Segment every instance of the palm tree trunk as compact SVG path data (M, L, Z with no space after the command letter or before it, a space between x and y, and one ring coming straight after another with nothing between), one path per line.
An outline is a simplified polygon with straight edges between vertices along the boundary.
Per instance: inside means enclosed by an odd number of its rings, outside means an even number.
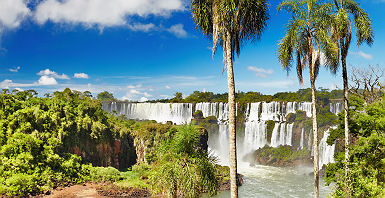
M319 197L319 163L318 144L318 134L317 125L316 112L317 114L316 107L316 99L315 80L315 76L311 77L311 81L312 99L312 108L313 130L313 134L314 140L313 138L314 152L314 197L317 198ZM313 70L314 72L314 67Z
M348 81L346 63L346 56L342 56L341 59L342 63L342 67L343 71L342 70L343 75L344 93L344 109L345 113L344 118L345 140L345 174L347 185L349 181L348 178L349 166L348 168L349 149L349 126L348 122L349 114L348 107L349 109L348 92Z
M229 144L230 148L229 155L230 175L231 189L230 188L231 194L231 198L238 198L237 177L237 165L236 142L236 126L235 117L236 112L235 93L234 75L233 70L232 50L231 41L231 34L228 32L226 36L226 62L227 68L228 90L228 94L229 116Z

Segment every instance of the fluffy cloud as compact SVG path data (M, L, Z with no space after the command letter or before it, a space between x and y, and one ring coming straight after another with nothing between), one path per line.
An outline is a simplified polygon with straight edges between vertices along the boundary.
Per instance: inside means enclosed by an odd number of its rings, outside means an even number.
M362 51L358 51L360 52L354 53L360 57L364 58L365 59L369 60L373 59L373 56L370 54L365 53Z
M148 101L148 98L144 97L141 97L139 101L140 102L144 102Z
M19 65L18 67L10 68L9 71L14 72L18 72L19 71L21 67Z
M25 0L1 0L0 3L0 32L2 28L10 28L8 29L14 28L18 28L21 23L30 13L30 9L26 6L27 1Z
M56 72L52 71L49 69L47 69L43 70L36 74L42 76L47 76L59 79L70 79L67 75L63 73L62 75L57 74Z
M250 67L249 65L248 70L251 71L255 72L255 75L258 77L265 78L269 75L273 74L275 72L271 69L265 70L267 69L251 66Z
M9 89L10 86L11 88L13 81L12 80L6 79L1 82L0 83L0 88Z
M88 79L89 78L88 74L84 73L75 73L74 76L74 78L84 79Z
M38 84L41 85L56 85L58 84L55 78L53 77L48 76L44 75L43 76L42 75L38 81Z
M177 24L172 26L168 29L167 30L167 31L173 34L177 37L182 38L187 37L187 33L184 29L184 28L183 24Z
M6 79L1 82L0 83L0 88L3 88L8 89L12 87L30 87L35 86L38 84L36 83L30 84L16 83L11 80L7 79Z
M50 21L57 23L82 24L82 25L91 26L95 25L103 27L127 25L127 17L132 16L137 16L144 17L150 15L163 16L167 16L174 11L181 11L185 9L184 5L181 0L107 0L68 0L64 1L58 0L45 0L36 7L35 20L40 24Z

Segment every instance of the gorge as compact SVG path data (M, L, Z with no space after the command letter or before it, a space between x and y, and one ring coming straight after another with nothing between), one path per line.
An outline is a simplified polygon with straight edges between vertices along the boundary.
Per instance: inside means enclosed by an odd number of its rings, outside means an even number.
M276 102L262 102L237 104L237 143L239 171L244 177L245 182L239 191L241 197L311 197L313 191L312 182L312 169L311 164L298 164L288 167L275 167L256 164L252 153L266 146L273 147L289 146L294 150L309 152L313 155L312 147L312 131L303 120L309 121L312 115L311 102ZM164 123L170 121L176 124L191 123L194 119L194 113L201 111L202 116L215 122L208 125L209 137L208 144L210 153L218 158L218 163L228 165L228 126L227 122L228 112L227 103L217 102L184 103L141 103L119 102L104 102L102 108L107 111L119 115L124 115L127 119L144 120L153 120ZM330 125L326 125L320 130L319 157L319 167L334 161L333 157L335 149L335 144L330 146L326 142ZM336 115L343 110L343 104L334 102L327 105L328 112ZM320 194L324 198L330 191L330 187L324 186L321 177ZM229 191L219 192L216 197L229 197ZM272 191L272 189L282 189L279 191Z
M241 105L237 105L237 115L243 115L244 122L239 124L237 133L238 139L238 150L240 161L247 154L267 145L272 147L276 147L286 145L293 146L296 150L305 149L312 150L312 133L311 129L304 127L301 123L297 123L290 117L298 112L304 112L307 118L311 118L312 114L311 106L311 102L258 102L256 103L248 103ZM228 108L227 103L218 102L188 103L140 103L118 102L104 102L102 108L108 112L114 113L118 115L124 115L127 119L144 120L153 120L164 123L170 121L176 124L190 123L193 119L193 113L197 111L201 111L204 117L214 116L217 120L216 124L209 129L209 148L219 159L224 165L228 160L228 151L227 124ZM328 130L324 130L320 144L320 168L325 164L333 161L334 149L335 145L330 146L325 143L328 135ZM343 109L341 103L330 103L330 112L337 114ZM273 123L273 127L272 131L268 129Z

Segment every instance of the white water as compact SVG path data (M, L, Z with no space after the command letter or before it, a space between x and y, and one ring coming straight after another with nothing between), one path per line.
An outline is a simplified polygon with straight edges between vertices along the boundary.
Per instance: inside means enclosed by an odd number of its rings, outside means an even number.
M337 115L339 113L344 109L344 104L342 103L330 103L330 111L335 114Z
M293 134L292 132L294 123L276 123L274 127L272 135L271 142L270 146L275 147L277 147L281 145L292 145L292 138Z
M244 147L240 152L241 157L251 152L263 147L267 144L266 123L262 121L261 122L255 121L247 121L245 124L245 130L244 141L242 145L240 146Z
M325 165L326 165L331 162L332 164L334 161L334 157L333 157L335 150L335 144L329 146L326 141L329 136L329 130L327 130L324 134L324 135L319 144L319 164L320 170L324 164ZM334 126L333 128L335 128Z
M251 167L247 164L243 163L238 163L238 169L240 174L244 175L244 184L239 189L239 197L244 198L309 198L314 197L313 193L314 189L314 178L308 174L312 171L312 168L305 167L289 168L281 168L259 165ZM331 193L330 187L325 186L322 178L320 178L320 197L324 198ZM226 198L230 197L230 191L223 191L213 197L218 198Z
M256 150L268 144L267 140L266 121L273 120L276 122L273 130L270 146L276 147L280 145L293 145L293 127L294 123L286 123L286 116L299 110L304 111L308 117L312 116L311 102L291 102L283 103L277 102L263 103L248 103L245 114L245 128L243 134L237 134L238 161L242 164L240 164L239 172L245 176L245 184L239 189L240 197L311 197L313 190L313 177L307 174L311 172L311 168L305 171L301 169L279 168L263 166L250 167L242 162L242 158L247 154ZM110 103L103 103L103 109L109 112L115 112L119 115L125 115L128 119L147 120L155 120L163 123L169 121L179 124L191 122L194 107L193 104L184 103L131 103L114 102ZM210 132L208 144L210 152L218 157L220 164L228 164L229 145L228 142L228 127L227 123L228 115L228 107L227 103L197 103L194 110L201 110L204 117L211 116L217 117L219 124L216 132ZM329 146L325 143L328 135L326 132L324 137L320 142L319 148L320 162L320 167L324 164L333 162L334 146ZM312 149L312 131L310 130L308 134L302 129L299 149L305 148ZM329 191L329 187L324 187L321 181L321 197L325 197ZM228 192L223 192L217 197L229 197ZM331 108L333 111L338 108Z
M113 102L108 105L104 104L103 108L109 112L117 111L115 112L119 115L125 115L128 119L145 120L154 120L158 122L163 123L170 121L177 124L190 123L192 118L192 109L193 105L189 103L129 103Z

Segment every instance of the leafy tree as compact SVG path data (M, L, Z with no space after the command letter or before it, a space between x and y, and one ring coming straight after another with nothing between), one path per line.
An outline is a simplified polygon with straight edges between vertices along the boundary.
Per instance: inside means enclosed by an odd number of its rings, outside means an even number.
M344 152L335 153L335 163L329 164L326 170L325 179L327 184L334 183L334 188L333 197L385 197L385 191L385 130L384 126L385 116L385 100L375 102L371 104L365 103L363 99L355 97L349 99L351 105L355 106L355 110L349 109L349 126L351 138L355 144L350 144L348 160L346 163ZM344 116L341 114L338 129L332 130L327 143L332 144L337 139L344 140ZM349 174L346 174L346 165L349 170Z
M349 98L348 83L348 77L346 64L346 60L348 53L351 41L352 35L352 26L353 22L356 30L357 42L358 46L365 42L370 46L373 42L373 30L371 21L368 14L361 8L359 4L353 0L334 0L335 10L336 10L335 19L333 24L332 33L335 40L339 47L341 57L342 69L342 75L344 87L344 91L345 131L345 158L347 163L349 156L349 122L349 110L348 112L349 105L348 96ZM346 175L348 173L348 166L346 162Z
M269 17L268 13L267 0L261 0L252 1L244 0L231 0L227 1L215 0L193 0L191 4L192 13L197 29L201 30L203 34L213 39L213 56L217 48L217 43L221 44L223 51L224 62L227 67L228 91L229 117L230 158L231 197L238 197L238 192L236 179L237 171L236 142L236 114L235 91L233 67L233 63L235 52L239 55L241 46L244 43L249 40L256 40L260 39L262 33L266 26Z
M337 57L338 53L338 47L332 40L328 34L328 32L332 18L330 14L330 9L331 5L325 4L318 0L284 0L278 7L278 12L283 10L292 14L292 18L288 24L286 34L279 43L278 58L284 68L289 71L292 65L293 59L293 55L295 55L297 65L296 69L300 83L303 83L302 73L305 67L309 67L311 88L312 92L312 99L314 150L314 177L315 181L314 185L315 189L314 196L319 197L319 179L318 156L318 139L316 109L316 94L315 83L321 63L321 50L325 57L326 61L324 65L329 66L331 70L335 72L338 61Z
M116 100L113 95L113 94L106 91L105 91L103 92L102 92L97 95L97 99L101 100L102 101L114 101Z

